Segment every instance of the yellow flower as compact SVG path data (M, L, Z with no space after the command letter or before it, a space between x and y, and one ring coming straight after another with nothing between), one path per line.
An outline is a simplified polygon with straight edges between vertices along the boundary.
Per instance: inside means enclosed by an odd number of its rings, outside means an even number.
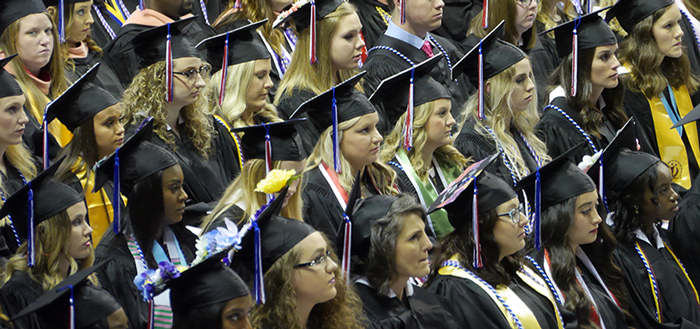
M292 170L282 170L276 169L269 172L266 178L259 182L256 187L255 191L270 194L276 193L283 189L293 177L296 171Z

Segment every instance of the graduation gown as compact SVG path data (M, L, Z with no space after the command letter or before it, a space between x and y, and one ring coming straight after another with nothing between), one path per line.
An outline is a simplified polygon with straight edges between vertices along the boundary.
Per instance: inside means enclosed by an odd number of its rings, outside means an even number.
M697 38L696 38L692 24L688 18L685 12L681 10L681 16L682 16L680 24L681 28L683 31L684 35L682 38L682 43L683 47L689 58L692 72L696 75L700 75L700 49Z
M467 37L467 33L472 20L481 14L483 7L483 2L476 0L445 0L444 2L442 22L441 26L431 32L444 38L450 40L461 48L461 44ZM469 49L462 49L463 52L468 52Z
M398 329L441 328L445 329L458 328L452 319L453 317L445 308L446 302L434 294L422 288L412 285L412 290L410 296L407 291L405 298L408 302L408 306L398 299L395 294L391 297L379 293L364 282L356 282L354 286L363 304L363 310L369 322L365 328L378 329Z
M452 144L467 158L471 157L475 161L479 161L499 151L496 143L489 138L488 139L476 131L473 121L467 119L461 131ZM511 127L511 132L522 156L530 172L534 172L537 168L537 164L529 149L518 133L517 129ZM509 170L501 156L491 165L484 169L499 177L509 184L513 184L513 179Z
M33 280L27 272L15 271L9 281L4 284L0 290L0 301L2 304L2 312L10 318L17 314L42 295L44 294L43 288L39 282ZM15 328L30 329L41 329L36 313L35 313L14 321Z
M700 323L700 306L697 302L692 288L681 269L676 263L672 256L666 248L658 249L647 242L637 238L636 241L645 255L655 275L659 293L659 299L663 324L678 324L682 328L697 328ZM629 297L629 310L640 324L634 327L647 328L663 328L668 326L659 326L656 317L656 310L653 291L650 285L649 275L641 258L635 248L635 244L620 242L613 253L617 263L623 270L625 284L627 288ZM660 239L667 241L667 237L663 231L659 231Z
M36 158L40 160L43 156L43 133L41 125L30 111L25 106L24 111L29 121L25 125L25 131L22 137L23 143ZM51 133L48 134L49 148L49 159L55 159L58 154L62 149L62 147Z
M11 226L10 223L9 216L0 220L0 266L4 267L6 261L16 253L19 246ZM12 165L5 157L5 160L7 175L0 172L2 179L4 197L7 198L22 188L25 184L20 175L19 170ZM26 241L26 239L21 239L20 242Z
M91 9L91 12L94 22L91 28L91 38L102 48L106 47L113 39L110 31L114 33L115 36L123 24L129 14L138 8L138 0L121 0L129 13L124 13L122 9L117 5L116 0L94 0L94 5ZM113 8L115 12L110 12L107 6ZM99 9L99 15L95 9Z
M698 215L700 212L700 176L698 176L693 184L693 186L683 197L678 205L679 210L674 219L670 221L669 228L667 234L671 243L671 246L678 257L682 262L691 279L696 285L700 284L700 260L697 256L697 251L700 250L700 226L698 220Z
M316 96L316 94L311 91L294 88L290 95L283 95L277 105L278 116L284 120L288 120L297 108L306 101ZM307 154L311 154L319 138L320 133L313 124L308 120L299 124L295 125L298 133L302 141L302 146ZM304 113L294 118L308 118L308 113Z
M614 127L605 114L602 125L598 127L600 135L597 137L589 132L586 132L597 149L593 149L584 136L567 118L554 108L549 107L545 109L535 129L539 131L540 136L547 146L547 152L553 158L555 158L581 143L584 142L585 147L572 155L572 159L575 159L577 165L582 159L584 155L592 155L597 151L603 150L613 139L618 128ZM557 97L552 101L551 105L556 106L569 115L580 126L582 121L580 112L570 107L565 97Z
M349 2L357 7L357 13L362 24L362 32L367 50L370 49L376 45L377 41L384 33L388 27L388 23L391 19L391 12L387 5L375 0L350 0Z
M73 83L83 75L91 68L98 63L100 63L102 58L101 55L89 49L86 58L73 58L74 66L72 70L70 65L67 65L66 72L66 77L72 85ZM106 65L101 65L98 70L95 83L110 93L116 99L121 99L124 89L121 84L117 75Z

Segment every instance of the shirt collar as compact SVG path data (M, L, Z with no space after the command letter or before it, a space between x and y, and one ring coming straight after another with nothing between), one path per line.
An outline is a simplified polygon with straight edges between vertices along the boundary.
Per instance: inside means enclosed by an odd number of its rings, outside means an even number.
M410 280L408 280L405 289L405 293L406 297L412 297L414 293L413 285L412 284ZM375 288L369 283L367 277L362 276L355 279L355 283L359 283L367 286L371 288ZM394 291L390 288L389 287L389 292L384 295L390 298L397 298L397 296Z
M418 49L422 48L425 41L429 40L429 33L426 34L425 38L421 38L402 29L396 25L390 19L385 35L400 40L409 44Z
M641 229L638 229L634 231L636 238L650 245L654 246L658 249L664 248L664 244L656 227L657 226L653 226L655 242L655 245L650 242L647 236L643 233Z

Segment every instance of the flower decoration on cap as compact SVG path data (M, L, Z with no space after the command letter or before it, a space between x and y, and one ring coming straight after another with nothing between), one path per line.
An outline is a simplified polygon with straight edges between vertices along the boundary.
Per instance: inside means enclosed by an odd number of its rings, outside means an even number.
M310 2L311 1L305 0L300 1L294 2L290 8L284 11L278 15L276 20L273 23L273 28L276 28L285 21L288 16L295 12L303 5Z
M591 156L587 155L584 155L581 162L578 163L578 166L582 171L587 172L591 167L599 158L602 153L602 150L595 153Z
M212 255L216 254L234 245L234 249L239 249L238 245L240 241L239 231L235 223L234 223L227 218L223 221L225 222L225 227L219 227L206 233L197 240L196 245L196 250L195 259L190 266L194 266L202 262ZM229 259L224 257L224 262L228 263Z
M272 194L277 193L292 182L300 177L299 175L295 175L295 170L284 170L276 169L269 172L266 177L257 184L255 191L264 193L268 194Z
M184 266L178 266L170 262L164 261L159 263L157 269L150 269L135 277L133 283L142 294L145 301L151 300L155 293L155 288L163 284L168 280L179 277L181 272L185 271L188 268Z

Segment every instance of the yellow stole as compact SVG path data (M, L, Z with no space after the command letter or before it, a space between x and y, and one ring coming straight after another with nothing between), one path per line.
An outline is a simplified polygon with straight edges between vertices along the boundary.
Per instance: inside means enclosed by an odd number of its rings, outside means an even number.
M84 192L88 215L93 232L92 234L94 246L97 246L106 231L111 228L111 224L114 216L112 204L104 188L101 189L97 192L93 192L95 181L95 175L93 172L88 179L85 164L80 168L74 165L71 169L80 180ZM127 198L122 197L125 203Z
M239 165L241 169L241 171L244 165L243 160L243 156L240 143L240 139L235 132L231 132L231 127L229 123L223 117L223 116L216 114L213 115L216 121L217 121L225 127L230 133L234 142L238 156Z

